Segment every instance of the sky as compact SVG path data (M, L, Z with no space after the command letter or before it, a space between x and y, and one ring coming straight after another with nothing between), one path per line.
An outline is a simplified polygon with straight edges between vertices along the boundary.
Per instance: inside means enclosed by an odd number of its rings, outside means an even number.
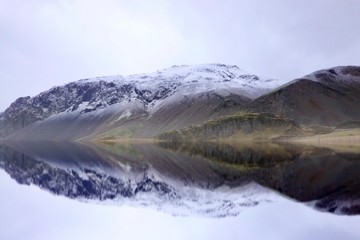
M23 96L33 96L54 86L84 78L111 75L125 75L150 72L176 65L210 63L234 64L248 72L262 76L284 80L290 80L324 68L342 65L360 65L360 0L305 0L301 1L285 0L154 0L96 0L0 0L0 112L4 110L17 98Z

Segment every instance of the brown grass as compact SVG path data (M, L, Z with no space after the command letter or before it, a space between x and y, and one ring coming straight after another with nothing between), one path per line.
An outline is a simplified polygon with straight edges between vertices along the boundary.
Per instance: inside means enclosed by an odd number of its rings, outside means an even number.
M339 150L347 150L360 151L360 129L347 129L345 130L335 130L334 132L326 134L320 134L308 137L300 137L287 140L295 143L299 143L316 146L323 147L330 147Z

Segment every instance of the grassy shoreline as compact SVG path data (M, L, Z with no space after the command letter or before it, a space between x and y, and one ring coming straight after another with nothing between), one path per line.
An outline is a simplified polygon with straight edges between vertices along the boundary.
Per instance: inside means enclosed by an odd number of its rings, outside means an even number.
M213 142L233 144L239 144L262 143L286 143L295 144L310 145L318 147L326 147L347 150L351 150L360 151L360 128L356 129L349 129L335 130L331 133L310 135L304 136L289 136L281 138L255 138L250 134L249 136L243 135L235 137L213 139L201 140L201 142ZM93 142L104 143L114 143L112 144L121 143L140 143L154 143L165 142L169 140L162 140L154 138L145 139L121 138L112 138L110 139L97 139ZM197 141L198 140L192 139L188 139L187 142Z
M360 129L344 129L340 130L336 130L333 132L325 134L319 134L311 136L303 137L298 137L286 140L288 142L299 144L303 144L310 145L318 147L326 147L335 148L339 150L344 149L360 151Z

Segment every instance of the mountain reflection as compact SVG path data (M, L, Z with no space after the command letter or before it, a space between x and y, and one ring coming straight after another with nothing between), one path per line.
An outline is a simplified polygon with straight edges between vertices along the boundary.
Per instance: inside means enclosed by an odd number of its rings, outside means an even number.
M48 142L34 143L12 142L0 145L0 166L14 179L21 184L33 184L52 193L82 200L88 199L136 205L150 205L175 214L200 214L212 216L225 216L238 214L242 208L273 200L274 191L320 210L342 214L360 214L360 152L353 150L338 151L330 148L318 148L310 146L268 143L248 144L242 143L173 143L165 142L138 144L123 143L114 144L52 143Z

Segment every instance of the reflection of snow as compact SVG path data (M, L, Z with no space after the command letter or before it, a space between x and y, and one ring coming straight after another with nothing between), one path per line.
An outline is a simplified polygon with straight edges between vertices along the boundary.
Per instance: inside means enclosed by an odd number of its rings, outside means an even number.
M114 205L121 204L135 207L144 206L166 212L166 213L177 216L192 216L215 217L224 217L235 216L237 215L246 209L260 205L277 201L279 198L278 194L268 189L262 187L255 183L252 183L245 186L231 189L222 187L214 190L207 190L198 188L190 187L175 189L175 197L166 195L159 196L159 192L143 192L130 199L126 198L119 198L115 201L108 201L104 204Z
M122 206L110 206L74 201L64 197L54 196L33 186L19 185L6 174L0 170L0 194L7 197L0 198L0 210L1 214L0 223L3 227L0 232L0 239L33 239L40 240L51 239L55 240L60 239L148 239L210 239L250 239L254 240L261 239L291 240L310 239L342 239L351 240L360 239L360 232L358 228L360 224L360 217L344 217L315 211L299 203L293 202L279 196L277 201L271 204L263 204L255 208L251 208L235 217L223 218L175 217L149 208Z

